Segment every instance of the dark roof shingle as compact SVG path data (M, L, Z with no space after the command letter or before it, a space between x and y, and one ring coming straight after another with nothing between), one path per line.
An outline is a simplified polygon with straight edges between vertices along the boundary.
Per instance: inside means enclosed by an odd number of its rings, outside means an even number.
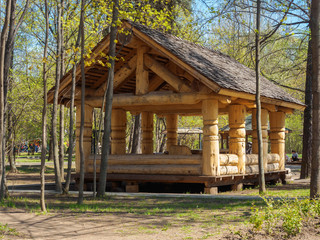
M176 37L168 34L165 34L161 32L136 23L130 23L138 30L146 35L160 45L165 48L181 60L196 70L204 76L217 84L222 88L252 94L256 94L256 84L255 71L249 68L230 57L218 51L209 49L204 47ZM280 87L265 78L261 76L261 96L298 104L303 105L300 101L294 98L288 93Z

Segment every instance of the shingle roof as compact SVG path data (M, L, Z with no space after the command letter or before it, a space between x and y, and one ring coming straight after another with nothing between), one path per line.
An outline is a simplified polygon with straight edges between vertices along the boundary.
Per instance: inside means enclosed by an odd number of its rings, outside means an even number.
M218 51L210 49L204 47L176 37L169 34L166 34L161 32L136 23L130 23L134 27L141 32L169 51L181 60L196 70L207 78L219 85L221 88L228 89L251 94L256 94L256 84L255 71L249 68L230 57ZM294 98L288 93L280 87L265 78L261 76L261 96L298 104L303 105L300 101Z

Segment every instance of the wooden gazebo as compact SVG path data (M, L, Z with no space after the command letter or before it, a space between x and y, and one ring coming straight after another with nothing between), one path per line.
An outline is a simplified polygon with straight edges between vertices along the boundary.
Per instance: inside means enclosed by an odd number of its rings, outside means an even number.
M245 118L250 112L255 123L255 72L226 55L157 31L136 23L123 22L123 26L131 33L126 44L122 45L123 39L117 43L118 59L115 66L114 93L112 117L112 134L111 153L108 164L108 181L115 182L123 181L127 183L127 191L138 191L139 182L167 182L204 183L205 193L216 193L219 185L233 185L236 190L243 183L257 181L258 166L257 157L257 138L253 132L253 154L245 155ZM273 83L262 77L261 82L262 119L264 159L267 180L285 179L285 115L296 109L303 109L304 105ZM89 183L93 172L93 158L91 154L92 119L93 108L101 108L103 94L105 90L108 72L107 61L109 34L92 49L90 65L85 68L86 81L84 150L85 154L85 179ZM178 115L198 115L203 117L203 145L202 153L190 154L181 146L182 151L177 151L177 127ZM126 128L126 111L136 114L141 113L142 141L141 139L142 154L126 154L125 132ZM166 117L167 129L167 144L168 154L153 154L153 114L158 114ZM220 154L219 144L218 114L229 114L229 154ZM71 72L68 72L61 80L58 103L68 105L70 101ZM80 68L77 68L76 98L77 110L77 138L79 137L80 113L80 95L81 77ZM271 153L268 153L268 122L270 122L270 131ZM76 172L79 173L79 150L77 146L76 151ZM54 88L48 92L48 101L52 103ZM253 131L257 127L253 123ZM97 171L99 174L99 159Z

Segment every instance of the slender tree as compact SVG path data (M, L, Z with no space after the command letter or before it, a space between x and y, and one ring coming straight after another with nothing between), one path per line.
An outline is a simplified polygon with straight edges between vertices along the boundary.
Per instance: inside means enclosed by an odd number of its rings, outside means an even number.
M108 74L108 79L106 100L105 107L104 127L104 131L102 145L102 153L101 158L100 173L98 195L101 197L105 195L107 175L107 170L108 158L110 151L111 122L112 105L113 97L113 91L114 71L116 52L116 45L117 25L119 6L119 0L113 0L113 14L112 19L110 36L109 53L110 61L109 59L110 66Z
M3 27L1 32L0 47L0 148L1 166L0 171L1 176L0 193L0 199L2 199L7 196L6 195L6 185L5 180L6 182L5 167L5 160L4 137L4 110L5 112L4 105L4 73L5 57L6 41L9 25L11 10L11 8L12 0L7 0L6 5L6 12L5 14Z
M306 107L304 111L304 115L303 136L303 151L302 156L301 173L300 178L303 179L310 177L311 170L312 148L312 59L311 42L309 39L308 45L307 66L306 71L305 94L305 103Z
M58 99L58 95L60 86L61 70L60 71L61 65L61 28L61 4L62 3L58 2L57 7L57 24L56 22L57 28L57 43L56 64L56 77L54 97L53 103L52 120L52 131L53 153L53 157L55 173L55 177L56 191L61 193L62 189L61 176L59 160L58 146L57 131L57 119Z
M49 25L49 21L48 4L47 0L45 0L44 5L45 3L45 19L46 25L44 45L43 60L43 99L44 97L42 116L42 130L41 163L41 169L40 173L41 183L41 195L40 200L41 210L46 213L45 196L45 164L47 149L47 57L48 47Z
M75 51L74 56L74 62L72 70L72 77L71 98L70 109L69 130L69 140L68 159L68 163L66 180L65 184L64 193L68 193L70 185L71 180L72 160L73 151L74 139L74 132L73 128L74 124L74 104L75 92L76 72L76 57L77 53ZM80 43L80 31L78 31L78 34L75 46L75 50L79 47Z
M59 160L61 176L61 181L64 181L64 130L65 132L64 125L64 104L60 105L60 131L59 129L60 134L59 145ZM64 8L64 0L61 0L61 14L60 31L61 37L60 35L61 41L61 55L60 66L61 64L60 71L60 77L64 76L65 72L65 68L64 59L65 55L64 32L63 22Z
M260 90L260 30L261 8L261 0L257 0L257 4L256 25L256 31L255 35L256 39L256 63L255 67L256 77L256 108L257 106L256 115L257 126L258 148L258 152L259 172L259 193L261 194L265 192L266 191L265 186L264 168L263 161L263 151L262 140L261 119L261 111Z
M64 181L64 130L65 132L64 125L64 106L62 103L60 106L60 121L59 128L60 126L59 133L60 133L59 140L59 162L61 177L61 182Z
M81 0L81 8L80 23L79 28L81 43L81 113L80 134L79 144L80 154L80 180L79 189L78 204L82 204L83 202L83 198L84 176L84 165L85 163L83 145L84 130L85 110L85 105L84 107L85 99L85 79L84 58L84 45L85 41L84 26L84 22L85 4L86 4L85 0Z
M320 99L320 88L319 73L320 69L319 64L319 49L320 45L319 38L320 31L319 30L319 23L320 19L319 15L320 7L320 1L316 0L312 0L311 5L311 15L310 22L311 32L312 54L312 88L313 100L312 107L313 105L312 114L312 157L311 172L310 195L311 198L318 198L320 194L320 105L319 107Z

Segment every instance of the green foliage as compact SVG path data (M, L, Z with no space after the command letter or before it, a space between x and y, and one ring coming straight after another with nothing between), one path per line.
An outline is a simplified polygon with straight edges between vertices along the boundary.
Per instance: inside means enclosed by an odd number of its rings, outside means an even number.
M276 231L283 231L288 238L296 235L301 232L303 226L309 221L320 216L319 213L319 200L299 199L292 200L288 200L284 199L278 201L270 199L264 199L267 207L261 208L252 207L252 214L250 218L250 222L253 226L253 229L258 230L256 231L265 230L268 234L272 234Z
M11 235L12 236L18 236L19 234L16 230L15 228L12 228L7 225L9 224L4 224L0 223L0 237Z

